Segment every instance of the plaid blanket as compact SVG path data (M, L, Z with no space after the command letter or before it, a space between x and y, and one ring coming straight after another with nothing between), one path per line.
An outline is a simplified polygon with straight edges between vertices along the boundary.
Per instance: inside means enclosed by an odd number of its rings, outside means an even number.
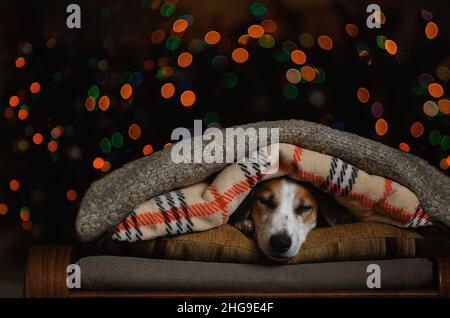
M235 163L228 166L216 175L212 182L203 182L154 197L138 206L115 228L112 238L118 241L129 241L150 240L161 236L181 234L196 231L202 231L217 227L227 222L229 217L238 207L258 182L282 176L288 176L296 180L308 182L333 196L342 205L349 209L355 216L364 221L374 221L392 224L401 227L418 227L432 224L428 215L424 213L415 194L405 187L391 180L375 175L371 175L335 157L306 149L290 144L281 143L267 147L251 154L247 163Z

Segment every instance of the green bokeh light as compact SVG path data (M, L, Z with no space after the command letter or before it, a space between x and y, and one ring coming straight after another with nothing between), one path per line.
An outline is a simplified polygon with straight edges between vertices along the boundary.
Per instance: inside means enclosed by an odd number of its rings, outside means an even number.
M432 130L429 135L429 142L433 145L435 146L439 144L441 140L441 133L437 130Z
M166 2L161 6L160 10L160 14L164 17L169 17L175 12L176 8L176 6L175 5L171 3L166 3Z
M123 137L119 132L115 132L112 136L111 138L112 146L116 148L121 148L123 145L123 141L124 141Z
M97 85L93 85L89 88L88 92L88 96L90 96L94 98L96 101L99 96L99 87Z
M293 100L297 97L298 93L298 90L296 86L292 84L288 83L283 86L283 94L285 98L289 100Z
M105 137L101 139L100 144L100 148L105 154L109 154L111 151L111 147L112 149L111 141L107 138Z

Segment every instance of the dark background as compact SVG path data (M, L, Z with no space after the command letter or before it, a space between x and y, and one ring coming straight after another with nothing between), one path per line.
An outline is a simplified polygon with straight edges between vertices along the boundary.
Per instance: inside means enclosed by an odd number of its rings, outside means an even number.
M366 6L373 1L292 0L261 1L263 15L256 14L250 5L256 1L233 0L221 1L205 0L165 1L176 9L168 18L160 14L164 1L153 0L83 1L1 1L0 5L0 203L9 210L0 215L0 296L20 295L20 284L25 250L28 244L62 244L74 241L74 221L82 196L92 182L108 172L107 165L102 171L92 166L97 156L110 164L109 171L143 155L143 147L150 144L155 152L169 143L172 130L180 126L192 128L194 119L203 119L205 125L229 126L253 121L299 118L313 121L358 134L397 148L401 142L408 144L411 153L420 156L448 175L450 136L448 108L431 117L423 112L423 104L428 101L448 103L448 81L450 77L450 3L446 1L377 1L386 18L380 30L366 27ZM284 74L291 68L301 68L289 59L290 51L296 48L305 52L308 64L321 69L324 79L290 85ZM253 24L258 24L265 19L274 19L278 29L271 34L276 43L272 48L262 48L254 38L246 45L240 45L237 40ZM177 66L177 57L182 52L192 50L192 42L203 37L208 30L216 30L222 35L218 45L205 45L202 51L193 53L193 62L187 69ZM107 95L111 102L108 110L87 111L85 101L96 85L100 96ZM80 5L82 29L69 30L66 25L66 6L72 2ZM374 131L377 119L371 109L374 102L381 103L384 111L381 116L388 124L388 132L381 137ZM394 56L377 45L377 36L385 36L397 43L398 51ZM193 22L181 36L171 33L173 22L183 16ZM230 53L237 47L245 47L251 57L243 64L234 63ZM178 97L187 88L196 93L196 101L191 108L182 106ZM439 26L439 34L434 40L427 39L423 30L429 19ZM444 89L444 97L434 98L427 93L427 84L438 82ZM160 87L167 82L174 83L177 92L168 100L161 97ZM323 50L316 39L321 35L328 35L333 41L332 51ZM182 42L176 50L169 50L164 43L169 36L178 36ZM127 83L133 86L133 96L127 100L121 99L120 88ZM425 132L419 137L413 137L409 129L414 121L422 124ZM370 91L370 101L361 104L356 92L362 86ZM301 33L314 37L314 47L304 47L299 40ZM142 133L136 141L127 132L131 124L139 125ZM152 43L152 33L158 29L164 30L165 36L161 43ZM350 37L345 30L346 24L355 24L360 31L357 37ZM112 136L123 136L123 144L108 150ZM32 82L40 82L40 93L32 94L28 88ZM37 132L43 135L43 143L37 146L32 139ZM19 106L11 107L9 101L11 96L20 96ZM9 184L14 178L20 182L20 188L13 192ZM18 57L25 57L25 66L17 69L15 62ZM29 111L26 120L19 119L19 109ZM47 147L52 140L58 144L57 150L52 152ZM69 189L78 196L75 200L68 200ZM298 91L296 97L283 93L290 90Z

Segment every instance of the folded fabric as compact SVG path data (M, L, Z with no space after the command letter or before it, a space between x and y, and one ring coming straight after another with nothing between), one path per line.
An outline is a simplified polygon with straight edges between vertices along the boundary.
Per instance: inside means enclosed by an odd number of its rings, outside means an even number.
M357 222L348 224L342 224L331 227L315 228L308 235L298 254L282 264L316 263L341 261L368 260L394 258L427 257L450 257L450 237L447 231L434 238L427 234L422 235L414 231L380 223L370 222ZM120 242L108 240L104 240L91 251L81 255L109 255L194 261L256 264L274 264L259 249L254 239L246 236L232 225L226 224L211 230L180 235L161 237L154 240L133 242Z
M369 174L337 158L289 144L276 144L257 150L249 156L250 162L232 164L219 173L211 183L204 182L166 193L146 201L134 209L124 221L117 226L112 238L119 241L130 241L147 240L166 235L173 235L206 230L217 227L227 222L232 213L236 210L251 190L258 182L282 176L287 176L300 181L309 182L323 191L333 195L335 199L361 220L382 222L404 227L417 227L431 224L430 218L423 211L415 194L405 187L391 180L378 176Z
M280 120L282 121L262 122L232 127L246 129L252 128L279 129L279 141L336 157L368 173L384 177L405 186L416 194L422 206L428 215L450 226L450 178L421 158L403 152L366 138L318 124L301 120ZM149 199L170 191L205 181L209 177L225 168L228 163L176 163L171 160L171 149L167 148L126 164L93 183L84 196L76 220L76 228L79 239L86 242L94 240L113 228L127 217L132 210ZM250 141L246 140L241 146L247 148ZM223 145L224 153L227 148L224 141Z
M433 287L433 264L427 259L407 259L309 264L278 266L180 261L108 256L84 257L78 261L81 271L81 288L85 290L179 290L240 291L295 291L318 290L367 290L368 266L374 263L380 267L381 277L381 289L424 289Z

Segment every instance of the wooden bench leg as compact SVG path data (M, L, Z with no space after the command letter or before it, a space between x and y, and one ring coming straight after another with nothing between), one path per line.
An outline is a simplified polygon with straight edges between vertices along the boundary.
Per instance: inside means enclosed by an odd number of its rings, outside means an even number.
M437 260L437 264L439 276L439 297L446 298L450 298L450 257L445 257L447 258L438 258Z
M30 298L55 297L69 297L69 291L66 286L66 267L70 264L72 248L67 246L59 247L33 247L29 249L27 257L24 291L24 297Z

